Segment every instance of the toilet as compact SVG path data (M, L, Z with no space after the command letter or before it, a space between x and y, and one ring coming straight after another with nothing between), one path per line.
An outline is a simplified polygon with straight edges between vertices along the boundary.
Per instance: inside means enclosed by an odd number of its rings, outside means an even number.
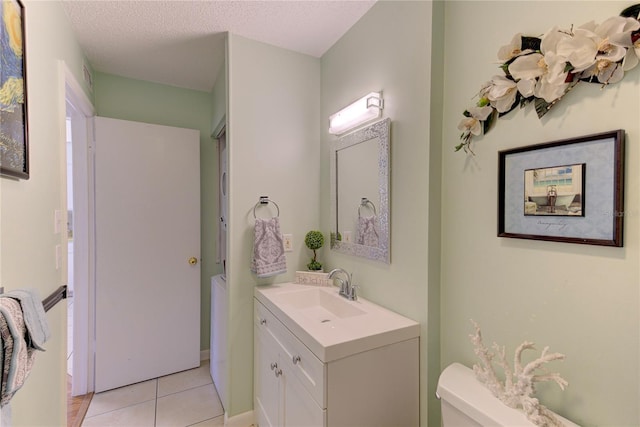
M437 388L437 395L441 402L443 427L467 427L482 426L523 427L536 426L528 420L523 412L507 406L497 398L481 383L476 378L473 370L459 363L452 363L441 373ZM575 424L556 414L557 418L568 427L579 427Z

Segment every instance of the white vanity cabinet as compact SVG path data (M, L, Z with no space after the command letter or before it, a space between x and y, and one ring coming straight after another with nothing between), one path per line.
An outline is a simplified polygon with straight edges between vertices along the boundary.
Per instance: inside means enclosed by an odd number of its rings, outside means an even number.
M254 408L258 427L303 426L314 426L321 427L326 425L326 415L323 386L325 377L325 366L299 342L270 311L257 301L255 303L254 328ZM316 390L314 398L308 389ZM303 387L303 382L307 383L307 387Z
M416 332L413 337L404 337L396 342L372 345L364 351L359 351L351 354L325 353L314 354L304 342L311 338L305 331L287 326L292 325L291 319L276 309L267 301L261 302L263 295L257 296L254 300L254 411L258 427L304 427L308 426L329 427L386 427L391 426L414 427L419 425L419 339ZM378 342L382 343L386 340L378 337Z

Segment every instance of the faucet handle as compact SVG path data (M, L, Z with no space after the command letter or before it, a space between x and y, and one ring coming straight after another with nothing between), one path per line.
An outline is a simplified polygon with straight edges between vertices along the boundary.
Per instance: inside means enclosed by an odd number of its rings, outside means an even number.
M340 294L344 294L346 290L345 281L340 278L333 279L339 283L340 293Z
M353 301L357 300L357 288L359 288L359 286L354 284L351 284L350 294L349 295L349 299Z

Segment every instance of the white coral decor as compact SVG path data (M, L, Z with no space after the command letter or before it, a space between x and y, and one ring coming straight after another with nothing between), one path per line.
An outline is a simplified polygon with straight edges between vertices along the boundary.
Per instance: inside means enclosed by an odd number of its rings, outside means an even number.
M493 353L483 344L480 328L477 323L472 320L476 332L469 336L475 347L474 351L480 360L482 364L474 364L473 369L477 378L481 382L498 398L508 406L513 408L522 409L529 420L538 426L548 427L563 426L563 423L534 397L535 391L534 383L538 382L555 381L563 391L569 383L556 373L538 375L534 373L545 364L552 361L565 359L565 355L558 353L549 353L546 346L539 358L523 366L521 359L524 350L534 349L534 344L526 341L515 350L513 371L506 358L505 348L493 343ZM503 369L505 378L504 382L500 381L493 365L493 358L496 358L496 364Z

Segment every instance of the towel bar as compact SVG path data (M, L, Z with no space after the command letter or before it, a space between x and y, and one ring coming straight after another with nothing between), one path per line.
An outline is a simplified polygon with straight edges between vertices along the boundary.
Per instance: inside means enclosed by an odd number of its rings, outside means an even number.
M44 299L42 301L43 306L46 313L48 311L60 301L67 298L67 285L63 285L59 287L48 296ZM0 295L4 294L4 287L0 287Z
M277 216L279 217L280 212L279 207L276 202L275 202L267 197L269 196L260 196L258 203L254 206L253 211L254 218L257 218L256 213L256 208L260 206L261 205L265 205L269 203L273 203L276 207L277 211Z
M67 298L67 285L63 285L59 287L47 297L42 301L44 308L45 312L48 311L60 301Z
M375 206L368 198L364 197L361 200L361 202L358 208L358 215L360 218L360 211L361 207L369 205L372 207L374 214L374 215L378 216L377 215Z

